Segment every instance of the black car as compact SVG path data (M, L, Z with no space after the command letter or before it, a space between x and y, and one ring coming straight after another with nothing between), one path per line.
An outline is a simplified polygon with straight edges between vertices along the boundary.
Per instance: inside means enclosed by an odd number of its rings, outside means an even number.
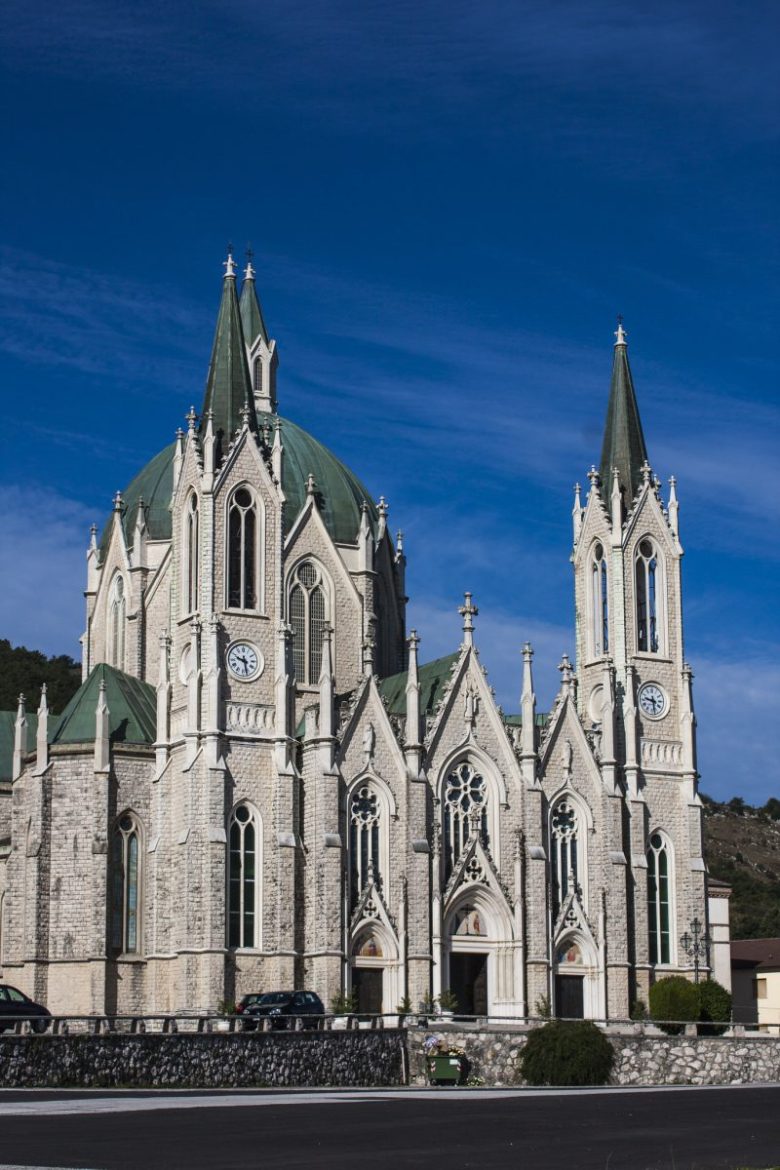
M236 1014L243 1015L249 1007L257 1003L262 996L262 993L251 993L243 996L243 997L236 1007Z
M301 1019L303 1028L319 1028L325 1013L323 1003L317 994L310 991L279 991L265 993L256 997L241 1011L244 1030L257 1030L262 1019L269 1018L273 1029L295 1028L296 1020Z
M19 1021L29 1021L33 1032L42 1033L48 1029L51 1014L44 1006L35 1002L19 990L9 985L0 984L0 1033L6 1028L10 1028Z

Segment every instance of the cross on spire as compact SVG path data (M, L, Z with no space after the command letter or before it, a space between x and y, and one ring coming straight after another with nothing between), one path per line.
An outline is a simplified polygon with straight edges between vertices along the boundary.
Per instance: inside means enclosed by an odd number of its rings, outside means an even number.
M226 269L225 273L225 277L235 277L236 271L236 266L234 262L232 253L233 251L233 247L232 243L228 243L228 253L227 258L223 265Z
M458 611L464 620L463 626L464 638L464 644L468 646L473 645L473 631L474 627L473 618L478 615L478 608L472 602L472 594L469 592L464 592L464 605L460 607Z
M247 262L244 272L244 280L254 280L255 274L255 270L252 263L255 254L253 249L248 245L245 251L245 254Z
M627 334L623 328L623 321L624 319L622 314L617 314L617 323L618 327L615 333L617 339L615 345L622 345L626 344L626 338Z

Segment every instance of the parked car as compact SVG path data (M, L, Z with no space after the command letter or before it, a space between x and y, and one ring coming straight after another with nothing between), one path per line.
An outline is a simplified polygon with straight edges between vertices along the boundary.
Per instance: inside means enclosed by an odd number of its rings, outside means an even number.
M11 1027L18 1021L29 1021L33 1032L42 1033L48 1029L51 1014L46 1007L35 1002L16 988L6 984L0 984L0 1032Z
M278 991L261 994L254 1002L248 1004L241 1013L244 1030L256 1030L260 1025L260 1020L270 1018L272 1029L284 1029L294 1027L296 1019L302 1019L304 1027L319 1028L325 1013L323 1003L317 994L310 991Z
M247 1008L256 1003L262 998L262 993L250 993L243 996L243 997L236 1007L236 1015L242 1015L246 1012Z

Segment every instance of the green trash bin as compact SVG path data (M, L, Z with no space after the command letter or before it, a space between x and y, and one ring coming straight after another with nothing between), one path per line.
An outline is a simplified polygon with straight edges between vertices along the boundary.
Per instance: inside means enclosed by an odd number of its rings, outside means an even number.
M463 1058L459 1055L444 1052L427 1057L429 1080L431 1084L456 1084L460 1082L463 1066Z

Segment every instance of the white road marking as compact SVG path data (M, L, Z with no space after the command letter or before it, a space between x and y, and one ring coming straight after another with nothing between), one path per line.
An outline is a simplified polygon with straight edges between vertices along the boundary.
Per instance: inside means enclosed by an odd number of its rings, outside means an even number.
M216 1095L207 1093L182 1096L162 1090L146 1096L130 1095L133 1091L126 1091L128 1095L76 1097L67 1095L57 1099L41 1099L32 1095L26 1100L4 1101L0 1090L0 1117L45 1116L148 1112L161 1110L244 1107L277 1107L286 1105L337 1104L358 1104L399 1101L432 1101L495 1100L523 1098L600 1095L624 1095L630 1093L688 1092L779 1087L775 1084L743 1084L735 1085L632 1087L599 1087L571 1089L551 1088L539 1089L430 1088L315 1090L290 1091L274 1090L261 1093L243 1092ZM28 1168L23 1170L56 1170L56 1168ZM0 1170L10 1169L0 1165Z

